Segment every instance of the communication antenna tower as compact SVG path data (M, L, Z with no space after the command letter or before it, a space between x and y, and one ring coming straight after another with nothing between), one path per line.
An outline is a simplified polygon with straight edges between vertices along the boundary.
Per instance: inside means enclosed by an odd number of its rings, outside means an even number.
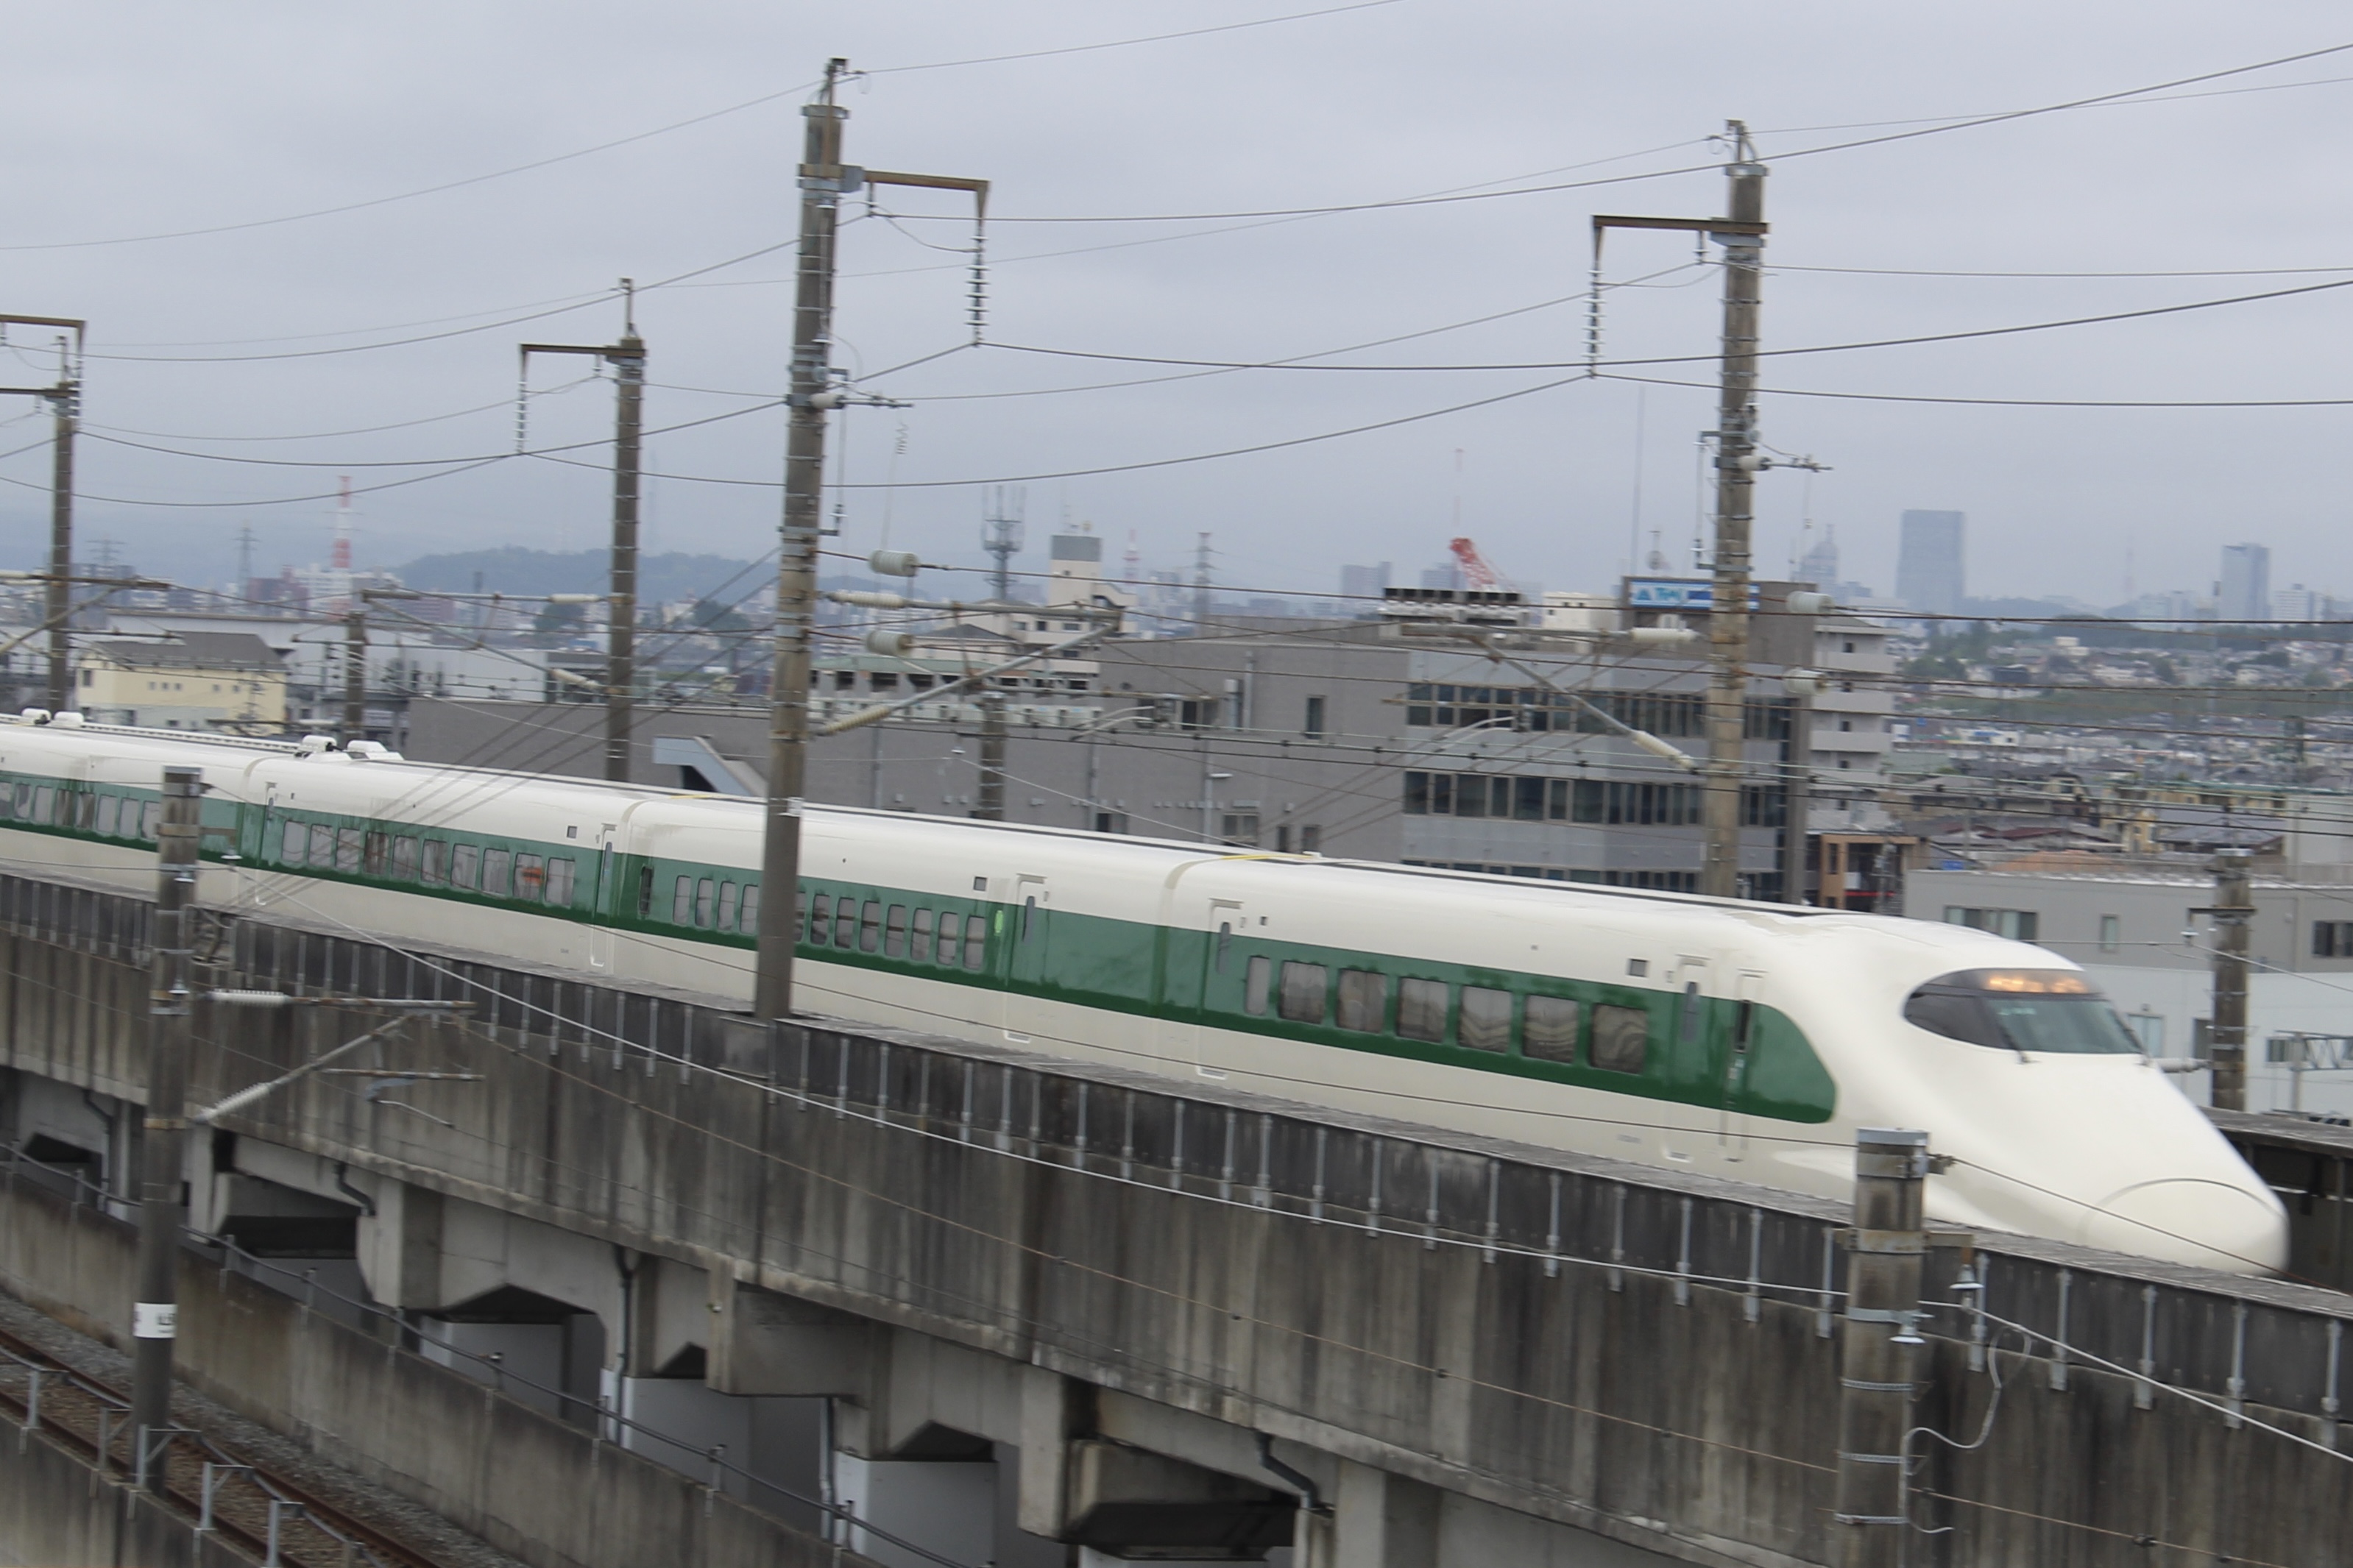
M993 574L993 595L999 603L1010 602L1010 559L1023 548L1026 513L1026 487L993 486L984 489L983 549L996 560Z
M254 530L249 523L240 527L238 537L238 575L235 589L236 594L240 599L252 592L254 550L256 541Z
M335 529L330 564L334 570L349 571L353 565L353 508L350 476L342 476L340 481L340 496L335 517Z

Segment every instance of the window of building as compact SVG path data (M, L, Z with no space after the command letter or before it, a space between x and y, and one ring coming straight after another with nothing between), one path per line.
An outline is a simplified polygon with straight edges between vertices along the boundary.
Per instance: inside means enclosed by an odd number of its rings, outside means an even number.
M1503 1053L1509 1049L1512 1030L1513 997L1510 992L1490 988L1466 985L1461 988L1458 1037L1460 1045L1476 1049Z
M1430 773L1419 771L1409 771L1404 774L1403 810L1406 815L1428 815L1430 810Z
M2353 921L2314 921L2312 952L2315 957L2353 958Z
M1316 1024L1324 1022L1328 985L1327 973L1324 965L1288 961L1282 964L1278 1012L1286 1020Z
M1221 841L1229 846L1242 847L1256 847L1261 840L1260 815L1256 812L1220 813Z
M506 898L512 895L511 877L512 856L511 851L501 848L488 848L483 851L481 890L486 896Z
M2105 914L2099 917L2099 950L2105 952L2114 952L2119 951L2121 944L2120 928L2121 924L2120 917L2113 914Z
M1321 852L1323 827L1317 824L1308 824L1300 827L1299 847L1302 853L1316 854Z
M1336 1020L1341 1028L1360 1032L1381 1032L1385 1022L1388 977L1377 972L1342 969L1338 977Z
M1593 1008L1592 1066L1602 1069L1638 1074L1643 1070L1647 1051L1648 1015L1643 1009L1599 1004Z
M1580 1005L1574 1000L1543 995L1526 997L1523 1037L1524 1053L1530 1058L1561 1063L1575 1062Z
M1305 697L1303 732L1307 739L1319 740L1325 736L1325 697L1316 695Z
M2039 919L2036 911L1947 906L1944 921L2031 943L2038 939Z
M1539 777L1523 777L1513 780L1514 793L1512 816L1516 821L1543 821L1546 815L1546 780Z

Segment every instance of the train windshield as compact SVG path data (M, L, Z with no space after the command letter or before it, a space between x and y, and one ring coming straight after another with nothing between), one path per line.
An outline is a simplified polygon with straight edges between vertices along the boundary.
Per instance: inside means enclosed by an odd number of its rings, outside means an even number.
M1947 1037L1992 1047L2055 1054L2137 1054L2141 1047L2108 1002L2081 973L2072 970L1969 970L1945 975L1916 988L1905 1004L1905 1021Z

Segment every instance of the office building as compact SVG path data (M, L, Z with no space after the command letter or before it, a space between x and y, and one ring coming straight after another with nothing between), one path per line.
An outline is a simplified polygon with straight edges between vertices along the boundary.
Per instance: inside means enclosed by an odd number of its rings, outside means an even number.
M2269 554L2268 547L2252 542L2225 546L2221 553L2221 573L2217 594L2217 619L2233 622L2261 621L2270 617Z
M1384 562L1375 565L1344 564L1340 570L1340 594L1345 599L1371 602L1357 607L1359 612L1374 607L1391 585L1393 564Z
M1947 615L1958 613L1965 595L1964 563L1965 514L1957 511L1906 510L1902 515L1896 597L1909 608L1923 614Z

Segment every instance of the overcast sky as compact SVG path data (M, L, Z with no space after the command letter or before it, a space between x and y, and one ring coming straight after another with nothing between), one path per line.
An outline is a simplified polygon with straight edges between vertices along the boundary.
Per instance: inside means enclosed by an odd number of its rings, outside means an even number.
M604 342L620 324L606 289L785 247L640 296L655 428L746 407L783 387L801 89L832 54L877 73L846 90L852 163L992 180L987 335L994 345L1255 363L1430 333L1323 363L1418 365L1581 360L1591 214L1718 211L1723 121L1746 120L1770 168L1765 344L1786 349L2051 321L2332 281L2332 275L2035 279L1895 275L2353 268L2342 138L2353 52L2111 105L1809 156L1800 151L1911 126L1879 123L2032 108L2353 41L2353 18L2322 4L1911 7L1851 3L1604 6L1417 0L1139 46L922 70L903 68L1285 16L1314 0L797 4L219 4L19 8L1 114L0 310L90 319L83 526L150 570L222 582L250 523L263 569L324 555L331 502L265 503L436 471L379 465L511 451L518 342ZM1972 591L2117 600L2135 588L2206 587L2224 542L2269 542L2274 579L2353 591L2341 458L2352 410L1992 407L1767 396L1765 439L1831 466L1760 485L1759 569L1784 567L1806 518L1837 531L1850 577L1891 585L1896 515L1907 506L1967 511ZM1460 522L1504 572L1558 588L1606 586L1641 526L1688 561L1709 393L1601 379L1368 433L1244 457L1026 484L1034 549L1065 517L1173 567L1209 531L1224 584L1328 591L1342 562L1433 563ZM1213 453L1421 414L1557 380L1546 371L1255 371L1051 393L1178 372L985 346L871 382L913 406L849 416L845 549L892 542L975 561L984 481ZM2111 324L1778 360L1767 387L1933 397L2189 400L2341 398L2353 289ZM845 207L840 363L871 374L965 342L963 205L946 194L885 191L891 221ZM603 542L604 475L528 457L360 497L364 562L500 543L575 550ZM650 441L653 468L651 493L648 547L757 555L773 542L782 423L773 407ZM1604 358L1705 356L1716 345L1718 278L1681 235L1615 235L1609 295ZM47 461L37 404L9 399L0 447L13 562L39 554ZM1037 222L1327 206L1698 167L1612 185L1273 221ZM341 214L202 236L105 244L367 202L574 152L772 94L776 100L544 168ZM607 384L536 401L532 444L590 443L610 429ZM16 328L15 384L49 374L48 332ZM1705 382L1705 359L1629 373ZM533 380L561 388L583 363L550 361ZM314 353L483 325L401 347Z

